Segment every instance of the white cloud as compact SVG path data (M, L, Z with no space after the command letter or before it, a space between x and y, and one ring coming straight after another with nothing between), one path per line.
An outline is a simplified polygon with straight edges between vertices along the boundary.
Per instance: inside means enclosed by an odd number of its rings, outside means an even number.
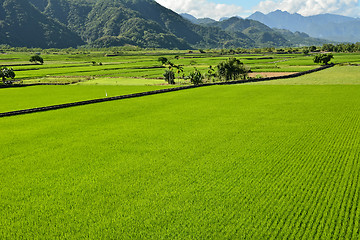
M223 17L241 16L244 15L244 9L240 6L224 4L218 4L210 2L206 0L156 0L157 2L165 7L170 9L178 13L187 13L192 15L198 18L203 18L208 17L217 20Z
M298 13L302 15L307 16L326 13L331 13L345 15L349 16L360 17L360 13L359 0L305 0L301 1L297 0L281 0L277 1L271 0L266 0L259 3L257 7L253 10L260 11L266 13L279 9L280 10L287 11L291 13Z

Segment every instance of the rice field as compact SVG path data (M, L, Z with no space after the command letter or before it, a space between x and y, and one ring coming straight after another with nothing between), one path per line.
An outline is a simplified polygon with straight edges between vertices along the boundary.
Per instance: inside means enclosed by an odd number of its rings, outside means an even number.
M254 83L250 83L248 84L265 85L360 85L360 66L336 66L329 69L320 72L312 73L312 74L290 79L282 79L271 81L262 82Z
M134 85L138 84L136 79L150 80L148 84L158 84L158 80L163 80L163 74L166 68L158 60L159 57L165 57L176 65L181 65L184 71L175 77L186 76L196 68L205 74L208 70L209 66L215 66L230 57L235 57L240 59L252 72L293 72L306 71L318 67L318 65L314 64L311 56L305 56L301 54L246 54L224 55L217 53L210 52L205 54L193 53L189 53L184 51L174 52L165 52L149 51L149 52L114 55L110 55L105 52L88 52L68 54L64 53L47 53L41 55L44 60L44 64L30 64L29 59L35 53L14 53L0 54L0 65L10 66L13 67L16 73L16 79L26 84L48 82L52 83L57 82L74 83L79 82L97 83L101 81L114 85L116 81L111 81L116 78L127 79L134 79ZM128 84L128 81L118 81L117 85L121 85Z
M359 66L337 66L326 70L297 78L239 85L211 86L143 97L10 117L0 118L0 140L3 144L0 151L0 239L306 239L360 239L360 233L360 137ZM157 84L157 79L100 76L95 74L95 78L69 86L34 86L10 88L0 88L0 112L114 96L169 87ZM299 59L291 59L278 64L287 64L284 68L309 68L308 58L304 56ZM267 59L246 56L248 63L262 67ZM198 66L204 66L215 60L213 59L196 59ZM132 62L136 58L155 58L145 56L127 56ZM61 65L60 56L50 56ZM346 62L345 55L341 55L337 61ZM357 61L352 54L348 60L353 63ZM61 76L44 76L55 79Z
M35 86L19 87L3 89L0 88L0 112L5 112L33 108L62 104L81 101L117 96L135 93L151 91L170 87L168 86L155 85L151 86L139 85L140 86L132 85L126 85L122 86L112 85L67 85L63 86Z
M0 239L41 238L76 239L83 238L162 239L358 239L360 218L359 193L360 126L359 122L360 102L358 85L326 85L280 86L237 85L233 86L215 86L121 101L103 103L54 111L0 119L1 129L0 141L4 143L0 151L1 158L0 177Z

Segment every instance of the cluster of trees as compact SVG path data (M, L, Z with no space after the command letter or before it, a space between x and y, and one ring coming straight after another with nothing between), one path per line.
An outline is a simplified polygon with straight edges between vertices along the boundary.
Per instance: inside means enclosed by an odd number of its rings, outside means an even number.
M31 56L29 61L32 62L34 62L36 64L38 63L43 64L44 62L43 58L41 56L37 55L32 55L34 56Z
M1 66L0 69L0 77L2 81L3 84L12 84L12 80L14 80L14 79L16 75L13 69L12 68L4 67L6 66ZM42 57L38 55L33 55L35 56L31 56L29 60L31 62L43 64L44 62L44 61ZM10 78L11 80L9 80Z
M189 80L192 84L197 85L201 84L205 81L213 81L211 82L220 81L228 81L242 79L246 79L248 75L249 69L238 59L234 58L230 58L221 62L215 67L209 66L207 73L203 74L195 67L193 72L191 72L188 76L182 75L181 79ZM183 66L174 64L165 57L161 57L157 60L167 67L163 76L166 82L170 84L175 84L175 69L180 79L180 73L184 72L183 71ZM178 56L174 57L178 59Z
M322 47L322 51L333 52L360 52L360 42L356 42L358 43L346 44L343 43L335 45L333 44L324 44Z
M321 54L314 56L314 63L323 64L327 65L331 60L332 59L334 58L333 54L329 53L330 54Z
M324 51L327 52L360 52L360 42L356 43L348 44L343 43L335 45L333 44L323 44L323 46L315 46L293 47L277 48L273 47L255 48L243 48L203 49L199 49L198 52L203 53L217 53L223 55L255 53L259 54L262 53L307 53ZM52 53L75 54L90 54L90 52L106 52L120 55L128 51L137 51L152 50L156 50L156 48L142 48L137 46L131 45L112 47L97 48L89 47L65 48L62 49L58 48L52 48L44 49L38 48L16 47L12 47L6 44L0 44L0 53L11 52L37 52L47 54ZM190 51L191 54L194 51Z
M3 65L0 69L0 78L2 79L2 83L5 84L11 84L12 82L7 80L7 79L11 78L9 79L14 79L15 77L15 73L12 68L3 67Z

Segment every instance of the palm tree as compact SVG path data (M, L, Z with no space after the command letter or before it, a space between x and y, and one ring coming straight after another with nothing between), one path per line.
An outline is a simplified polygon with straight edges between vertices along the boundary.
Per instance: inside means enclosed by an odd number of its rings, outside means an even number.
M235 58L230 58L227 60L222 62L217 65L218 73L219 77L221 78L225 78L225 81L232 80L236 80L240 78L245 79L247 75L248 71L248 70L241 61Z

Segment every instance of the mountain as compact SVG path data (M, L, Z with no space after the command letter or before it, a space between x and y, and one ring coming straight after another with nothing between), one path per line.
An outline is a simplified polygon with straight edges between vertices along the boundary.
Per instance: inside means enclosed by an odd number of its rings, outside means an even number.
M0 44L10 44L14 46L20 46L35 47L48 48L50 47L63 48L71 46L75 46L84 44L81 38L74 32L69 29L64 25L48 17L42 13L26 0L4 0L0 2Z
M216 22L216 20L209 18L197 18L191 15L186 13L183 13L179 15L183 17L183 18L188 20L195 24L207 24Z
M263 23L272 28L285 29L295 32L304 32L315 38L323 38L335 41L356 42L360 41L360 19L337 15L331 14L324 14L306 17L296 13L294 15L284 11L277 10L268 14L264 14L260 12L257 12L248 17L248 19L255 20Z
M87 44L97 47L104 47L129 44L144 47L173 48L186 49L198 47L203 47L216 48L223 47L223 43L235 42L232 35L228 34L221 30L216 28L203 27L192 23L184 19L176 13L162 6L155 1L151 0L28 0L31 2L45 14L67 26L68 28L77 32Z
M228 32L236 33L244 38L247 38L254 42L258 46L285 46L290 44L281 34L276 32L272 29L265 25L257 21L247 19L243 19L238 17L233 17L226 20L221 21L208 24L208 26L218 27Z
M128 44L148 48L190 49L195 48L248 48L268 46L294 46L289 40L280 33L259 22L247 19L231 18L220 22L210 19L199 19L186 15L190 21L176 13L160 5L154 0L0 0L0 44L8 44L12 46L20 46L49 48L54 47L58 48L75 47L81 45L87 45L93 47L123 46ZM197 24L192 23L196 20Z
M322 45L328 43L336 43L323 39L317 38L313 38L308 35L308 34L301 32L295 31L297 32L292 32L288 30L284 29L279 29L273 28L273 30L279 34L280 34L286 39L293 44L300 46L305 46Z

